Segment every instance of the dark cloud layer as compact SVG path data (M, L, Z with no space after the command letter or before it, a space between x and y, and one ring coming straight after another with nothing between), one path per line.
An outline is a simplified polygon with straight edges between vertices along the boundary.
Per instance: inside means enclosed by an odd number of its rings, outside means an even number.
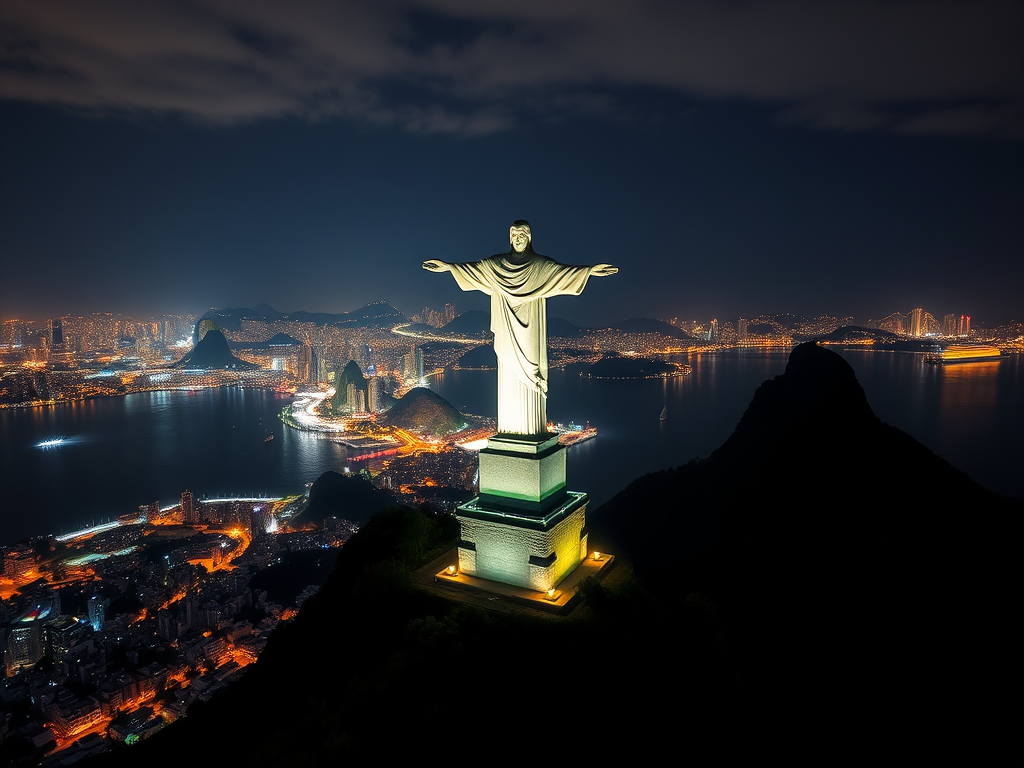
M68 2L10 2L0 5L0 97L90 110L173 113L216 124L291 116L312 120L341 117L369 126L399 126L413 132L477 135L510 129L523 120L575 110L615 111L617 89L643 87L695 99L734 99L771 105L781 120L830 129L1019 137L1024 135L1024 34L1024 5L1014 0L901 2L797 0L762 2L616 2L525 0L433 0L362 3L284 3L261 0L210 1Z
M375 0L340 2L245 0L8 1L0 3L0 291L0 319L115 310L142 315L268 303L280 310L347 311L383 298L410 314L427 305L486 309L486 300L419 268L423 259L472 260L507 248L507 226L518 217L532 221L539 251L570 263L614 262L621 272L550 308L575 323L602 323L628 316L736 317L783 311L875 318L921 306L936 314L965 313L990 321L1020 319L1024 207L1023 2L1007 1L675 0Z

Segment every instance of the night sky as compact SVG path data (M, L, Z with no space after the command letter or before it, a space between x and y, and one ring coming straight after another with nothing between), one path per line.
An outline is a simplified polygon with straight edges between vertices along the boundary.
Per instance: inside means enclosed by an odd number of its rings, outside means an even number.
M470 261L508 249L508 224L522 217L532 223L535 249L568 264L613 263L621 272L591 283L582 297L552 299L548 313L588 326L634 317L729 319L784 312L853 316L858 323L921 306L936 316L965 313L991 326L1024 318L1024 4L1017 2L636 1L450 0L347 2L90 2L3 2L0 11L0 320L106 311L146 317L266 303L280 311L346 312L385 299L407 314L453 301L459 311L487 308L483 295L460 292L451 276L423 271L422 260Z

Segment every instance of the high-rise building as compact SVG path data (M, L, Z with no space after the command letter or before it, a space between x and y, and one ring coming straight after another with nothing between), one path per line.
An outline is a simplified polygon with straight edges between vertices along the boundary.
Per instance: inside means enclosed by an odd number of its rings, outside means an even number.
M909 335L913 337L920 337L925 335L924 318L924 312L923 308L918 307L911 309L910 318L910 324Z
M106 601L97 594L93 594L89 599L87 604L88 616L88 622L95 632L102 632L105 624L105 611Z
M266 537L271 528L272 516L272 510L265 506L255 506L252 511L250 534L253 540L258 540Z
M62 351L64 347L63 326L61 318L55 318L52 320L51 333L51 348L57 351Z
M456 317L455 305L451 303L446 303L444 312L445 324L452 322Z
M189 525L198 523L198 511L195 505L193 495L191 491L187 490L181 494L181 504L182 520L183 524Z
M83 625L74 616L60 616L47 622L45 629L45 650L58 662L63 661L77 643L83 632Z
M424 371L424 361L422 348L414 346L403 358L403 378L407 380L414 380L418 382L422 379Z
M23 321L13 319L2 322L4 323L0 327L0 348L14 348L21 347L23 342L23 337L24 325Z
M353 413L363 413L367 411L366 402L366 397L363 390L353 382L349 382L347 386L346 397L347 408Z
M958 319L955 314L946 314L943 319L942 328L942 335L946 337L952 337L957 335Z
M7 646L5 650L5 663L7 675L12 676L23 669L30 667L40 660L44 654L44 631L43 624L49 613L49 605L38 605L31 608L20 615L11 625L7 632Z
M371 413L379 413L382 405L383 388L382 379L376 376L373 376L368 379L368 395L367 410Z
M959 324L958 335L962 337L968 337L970 334L970 316L966 315L961 315Z
M310 383L317 384L327 383L329 379L329 374L331 366L328 360L315 349L311 349L311 379Z
M301 346L298 352L297 371L297 378L304 382L311 383L312 368L311 364L313 351L311 346L307 340Z
M738 319L737 328L737 335L739 340L741 341L747 338L747 332L748 320L742 317Z

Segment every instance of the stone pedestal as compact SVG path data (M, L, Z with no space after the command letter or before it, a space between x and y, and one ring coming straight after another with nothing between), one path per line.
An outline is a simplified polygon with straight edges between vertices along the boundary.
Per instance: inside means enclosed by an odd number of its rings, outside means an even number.
M573 571L587 555L586 507L589 499L586 493L567 491L565 479L565 449L559 444L557 435L550 434L531 437L499 434L489 439L487 447L480 452L480 495L459 507L456 514L460 524L459 567L461 573L525 588L544 591L554 588L562 578Z

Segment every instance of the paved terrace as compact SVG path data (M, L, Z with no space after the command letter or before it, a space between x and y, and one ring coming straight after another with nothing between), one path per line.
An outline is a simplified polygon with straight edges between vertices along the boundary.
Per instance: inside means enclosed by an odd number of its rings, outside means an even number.
M604 553L592 553L549 594L547 592L532 590L465 575L458 572L458 549L454 548L414 572L414 581L417 585L462 601L474 603L486 608L506 611L516 607L532 609L563 616L568 616L579 601L578 583L592 574L602 579L612 567L616 556Z

